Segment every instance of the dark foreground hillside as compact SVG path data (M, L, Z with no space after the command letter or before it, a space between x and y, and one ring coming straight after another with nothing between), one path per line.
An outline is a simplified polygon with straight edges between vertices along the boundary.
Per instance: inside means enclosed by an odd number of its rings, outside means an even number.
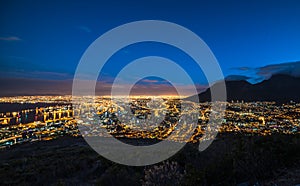
M258 136L246 136L239 134L220 134L210 147L203 152L198 152L197 148L197 144L189 144L173 157L166 161L153 166L139 167L131 167L119 165L109 161L101 157L88 146L82 138L77 138L65 137L51 141L41 142L37 142L33 144L25 144L5 149L0 150L0 175L1 185L103 185L184 185L252 185L256 184L263 185L294 185L300 183L300 135L286 136L288 135Z

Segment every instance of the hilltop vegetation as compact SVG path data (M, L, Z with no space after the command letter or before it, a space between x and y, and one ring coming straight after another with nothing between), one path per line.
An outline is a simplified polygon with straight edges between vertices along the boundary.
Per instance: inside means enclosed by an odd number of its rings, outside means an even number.
M288 185L300 183L300 135L293 135L251 136L245 136L241 134L219 134L218 137L209 148L199 153L197 144L188 144L178 153L167 161L154 165L143 167L132 167L120 165L112 162L101 157L88 146L82 138L64 137L55 140L38 142L31 144L16 145L8 149L2 149L0 152L0 176L1 184L8 185L25 185L32 184L39 185L43 184L52 185L68 185L72 184L103 185L150 185L160 183L164 183L164 185L173 185L176 183L179 185L229 185L242 183L249 184L259 183L263 185L270 185L274 184L283 185ZM168 176L163 172L169 172Z

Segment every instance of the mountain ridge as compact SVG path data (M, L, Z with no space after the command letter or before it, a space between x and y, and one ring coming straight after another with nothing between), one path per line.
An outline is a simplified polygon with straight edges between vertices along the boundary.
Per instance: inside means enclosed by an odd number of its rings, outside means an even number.
M261 82L256 84L252 84L244 80L225 80L227 96L227 101L232 101L242 100L247 102L258 101L274 101L278 103L284 103L288 102L292 100L293 101L300 102L300 77L291 76L291 75L280 74L276 74L270 78ZM210 88L201 93L188 97L187 100L195 100L195 96L199 96L199 101L202 102L211 101ZM211 86L213 87L217 87L221 85L219 82L217 82Z

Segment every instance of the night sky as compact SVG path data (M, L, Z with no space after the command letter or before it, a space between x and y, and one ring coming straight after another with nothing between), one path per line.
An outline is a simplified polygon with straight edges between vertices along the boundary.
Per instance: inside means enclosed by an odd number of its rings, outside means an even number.
M43 94L70 93L70 85L78 63L83 53L92 42L104 33L115 27L129 22L141 20L162 20L176 23L189 29L201 37L208 45L216 57L225 76L236 75L230 77L239 78L247 76L249 82L256 83L268 78L273 74L282 72L300 75L300 47L300 1L295 0L275 1L254 0L244 1L173 1L47 1L14 1L2 0L0 4L0 81L2 89L2 95ZM155 55L167 57L181 64L192 78L199 89L207 83L205 78L200 69L193 66L192 60L185 54L171 47L156 43L142 43L133 46L129 46L116 53L109 61L101 73L100 84L110 84L120 69L132 60L149 55ZM140 81L141 86L157 82L155 78L150 78L146 81ZM162 88L168 87L163 81L159 81Z

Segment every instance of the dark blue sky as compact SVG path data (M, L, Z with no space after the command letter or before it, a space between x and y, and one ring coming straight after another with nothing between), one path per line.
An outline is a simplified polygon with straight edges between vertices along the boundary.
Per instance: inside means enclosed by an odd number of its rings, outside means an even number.
M262 67L269 65L300 60L300 1L295 0L269 1L262 0L236 1L211 0L203 1L160 1L156 0L151 1L15 1L6 1L0 3L0 78L26 78L56 80L65 80L72 79L74 72L82 54L93 41L107 31L119 25L133 21L149 19L162 20L173 22L188 28L200 36L210 47L219 62L225 76L236 74L252 76L254 71L245 73L245 69ZM172 49L154 44L153 46L129 47L120 52L114 59L120 63L120 67L132 59L149 54L165 55L177 61L188 58ZM196 83L204 83L200 70L186 64L186 67ZM107 77L116 75L118 69L113 65L108 65L103 72Z

